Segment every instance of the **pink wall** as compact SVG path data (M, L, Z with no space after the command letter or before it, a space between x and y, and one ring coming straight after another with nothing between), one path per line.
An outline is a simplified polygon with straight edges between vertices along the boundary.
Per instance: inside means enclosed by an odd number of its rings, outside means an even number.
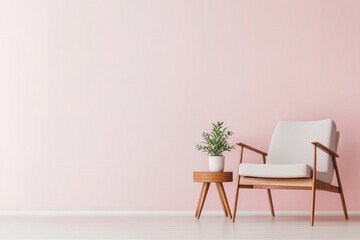
M0 210L14 209L159 210L189 210L195 208L201 185L192 182L192 170L207 170L207 156L195 150L194 145L201 141L201 131L209 129L210 122L222 120L236 133L232 141L243 141L266 151L276 123L280 120L310 120L333 118L341 132L339 151L340 157L339 164L349 210L360 210L359 175L360 163L360 1L219 1L68 1L0 1ZM310 205L310 193L303 191L273 191L275 210L308 210ZM239 209L268 210L266 192L259 190L240 190ZM338 195L319 191L317 210L339 210L341 206ZM211 187L205 209L220 209L220 204L214 187ZM235 171L239 148L226 155L226 170ZM232 206L234 184L227 183L225 187ZM246 152L248 162L261 162L258 156Z

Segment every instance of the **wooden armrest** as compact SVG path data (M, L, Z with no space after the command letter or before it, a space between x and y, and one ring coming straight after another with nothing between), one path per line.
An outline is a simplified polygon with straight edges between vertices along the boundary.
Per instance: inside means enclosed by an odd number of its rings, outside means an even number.
M329 154L335 157L339 157L339 155L335 152L325 146L318 142L312 142L312 144L313 144L317 147L323 150Z
M241 142L235 144L238 145L248 149L255 152L265 156L267 156L267 153L264 152L254 148L250 146L243 143L239 143Z

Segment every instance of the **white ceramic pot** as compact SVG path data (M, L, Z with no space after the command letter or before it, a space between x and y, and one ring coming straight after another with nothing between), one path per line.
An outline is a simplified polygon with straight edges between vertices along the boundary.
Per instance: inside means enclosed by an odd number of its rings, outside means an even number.
M209 170L212 172L222 172L224 169L224 156L209 156Z

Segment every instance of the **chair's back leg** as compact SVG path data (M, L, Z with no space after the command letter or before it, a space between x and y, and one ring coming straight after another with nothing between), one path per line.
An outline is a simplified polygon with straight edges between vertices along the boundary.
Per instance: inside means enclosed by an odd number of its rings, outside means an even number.
M346 206L343 192L342 188L340 188L340 194L343 210L345 219L348 220L348 215Z
M275 216L274 211L272 199L271 193L270 189L267 189L267 193L269 201L270 209L271 211L271 215L274 217Z
M348 215L346 206L344 196L342 187L340 177L338 168L336 160L333 156L332 158L334 167L335 171L335 172L337 179L339 190L340 195L341 199L342 205L343 210L345 219L348 220Z
M275 216L274 211L272 199L271 193L270 189L267 189L267 193L270 207L271 213L271 215L274 217ZM264 164L266 164L266 160L265 155L262 155L263 163Z

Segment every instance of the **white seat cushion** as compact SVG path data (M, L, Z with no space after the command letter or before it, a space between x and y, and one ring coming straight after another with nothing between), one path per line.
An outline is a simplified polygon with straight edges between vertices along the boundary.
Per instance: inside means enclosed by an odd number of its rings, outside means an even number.
M242 163L239 168L239 172L240 176L254 177L267 178L312 178L312 171L311 167L305 164L252 164Z

